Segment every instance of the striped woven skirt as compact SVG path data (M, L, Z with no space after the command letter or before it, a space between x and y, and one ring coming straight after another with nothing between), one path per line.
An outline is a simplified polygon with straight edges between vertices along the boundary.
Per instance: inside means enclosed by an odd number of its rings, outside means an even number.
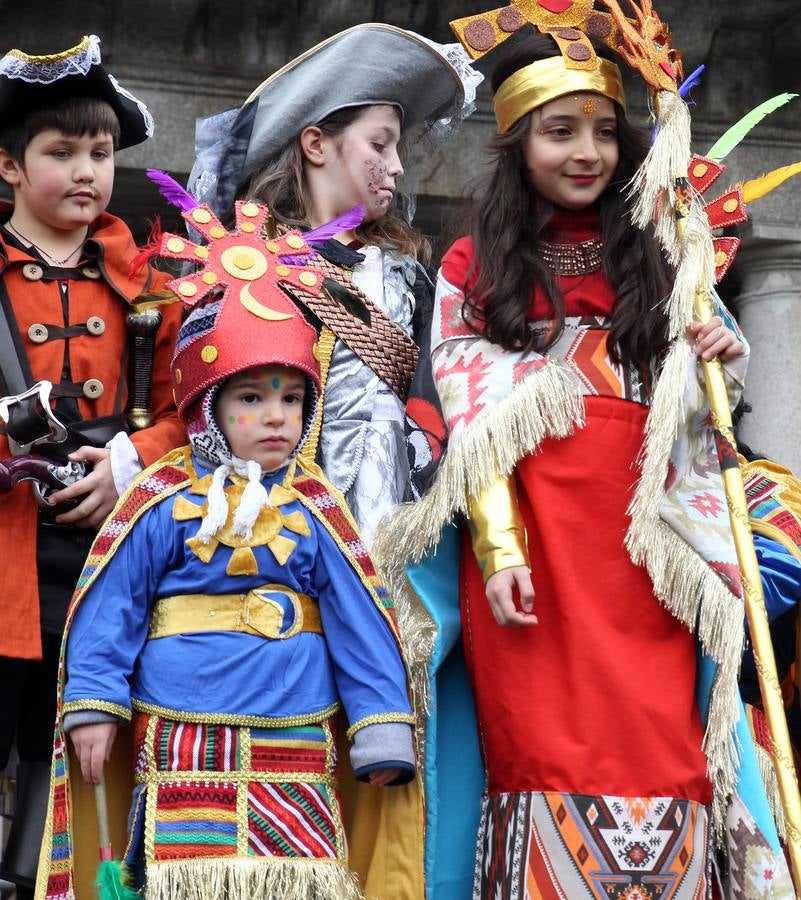
M136 785L133 796L126 861L135 870L145 864L147 900L235 900L255 897L306 900L329 898L356 900L361 897L357 882L346 866L346 846L336 782L336 752L333 720L291 727L265 728L179 722L148 713L136 713L134 723Z

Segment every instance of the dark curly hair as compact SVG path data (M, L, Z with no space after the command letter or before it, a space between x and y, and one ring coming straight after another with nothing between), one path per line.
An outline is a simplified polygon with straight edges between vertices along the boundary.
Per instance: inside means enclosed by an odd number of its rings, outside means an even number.
M475 258L465 286L466 300L462 311L466 321L490 340L508 350L544 349L556 341L564 328L565 308L561 291L537 251L537 241L541 240L556 209L535 190L530 182L523 149L531 124L531 113L527 113L507 133L496 135L490 146L495 165L479 185L471 204L466 231L474 240ZM600 231L603 242L603 269L617 295L610 328L609 353L614 362L646 368L665 346L667 328L663 300L670 291L672 276L651 228L642 231L632 224L625 188L648 152L649 135L628 122L622 109L616 106L619 166L599 200ZM494 71L491 84L494 92L511 74L532 62L558 54L556 42L548 35L533 33L505 51ZM558 325L545 339L532 333L526 323L533 289L541 288L552 302ZM599 56L610 57L612 52L599 45Z

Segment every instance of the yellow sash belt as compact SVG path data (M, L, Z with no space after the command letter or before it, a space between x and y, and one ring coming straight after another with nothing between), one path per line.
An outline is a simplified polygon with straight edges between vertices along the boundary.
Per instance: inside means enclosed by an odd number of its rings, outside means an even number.
M242 594L225 594L219 595L191 594L160 598L154 603L148 639L155 639L178 634L214 631L241 632L273 639L284 639L302 632L323 633L318 604L309 596L282 585L265 585ZM285 622L285 611L280 603L270 597L269 593L281 593L290 600L294 611L293 621Z

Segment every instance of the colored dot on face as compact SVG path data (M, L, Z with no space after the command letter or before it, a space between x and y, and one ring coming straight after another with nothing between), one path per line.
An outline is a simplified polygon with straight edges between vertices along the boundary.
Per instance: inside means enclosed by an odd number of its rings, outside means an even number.
M272 380L272 386L275 390L276 389L280 388L281 384L281 378L277 376L275 376Z
M234 424L236 421L236 417L229 415L227 418L228 424Z
M237 418L237 422L241 425L245 424L246 420L246 416L244 415L239 415Z

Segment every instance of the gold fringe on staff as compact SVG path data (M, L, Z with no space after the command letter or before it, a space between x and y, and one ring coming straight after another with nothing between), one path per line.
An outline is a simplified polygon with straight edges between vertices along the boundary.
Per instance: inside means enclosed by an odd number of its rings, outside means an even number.
M655 386L652 405L647 421L640 476L630 508L631 524L626 536L626 545L634 563L645 565L651 579L655 595L668 610L691 630L697 628L703 649L719 666L711 694L704 746L714 790L713 819L718 837L722 834L727 799L734 787L739 753L734 732L739 713L739 695L737 679L742 651L742 606L703 559L661 519L659 512L670 455L683 415L682 399L689 366L695 366L695 359L683 336L674 339Z
M249 900L254 897L269 900L365 900L356 878L350 871L338 862L313 859L218 859L196 859L148 864L145 900Z
M683 423L683 398L686 379L695 375L687 369L697 363L685 335L694 318L695 296L699 284L713 284L715 270L711 231L705 213L688 187L683 233L677 231L673 198L677 174L686 172L690 155L690 113L684 101L677 94L661 91L658 100L655 142L632 181L633 221L642 229L654 222L657 237L676 270L672 291L666 302L670 346L656 382L641 460L642 474L629 510L632 521L625 541L634 562L646 565L657 597L671 613L691 629L696 627L703 649L719 666L711 694L704 744L714 791L713 820L718 838L722 840L726 801L735 787L739 752L734 729L739 715L738 673L742 651L743 607L696 552L660 520L659 511L671 450Z
M637 227L644 230L653 220L657 237L673 266L679 263L679 241L676 231L673 206L671 201L675 177L678 172L685 172L690 155L691 137L691 119L687 104L676 94L661 92L656 137L642 165L631 181L630 196L634 201L632 212L632 220Z
M782 840L786 842L786 829L774 762L769 752L755 741L755 749L758 766L771 812L776 822L779 835Z

